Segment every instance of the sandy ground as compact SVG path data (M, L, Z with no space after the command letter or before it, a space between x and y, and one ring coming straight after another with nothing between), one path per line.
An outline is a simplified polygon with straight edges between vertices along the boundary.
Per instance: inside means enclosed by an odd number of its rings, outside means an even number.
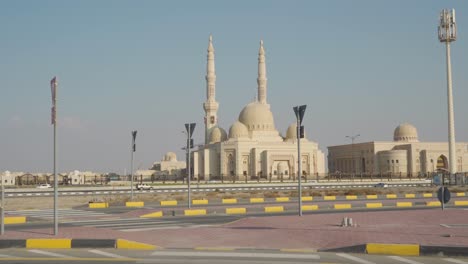
M316 196L335 195L339 196L346 195L390 194L419 193L436 193L438 187L412 187L408 188L373 188L351 189L345 190L341 189L335 190L303 190L303 196ZM262 191L240 192L229 192L216 191L207 193L192 193L192 199L204 199L213 200L225 198L230 198L247 199L252 197L259 198L292 197L298 196L296 191ZM103 195L99 196L59 196L59 208L71 208L88 204L91 201L98 201L107 202L111 205L122 205L130 199L129 195ZM53 208L53 196L47 197L32 197L10 198L5 199L5 210L20 210ZM136 200L147 202L156 202L164 200L173 200L184 201L188 198L186 193L167 193L165 194L152 194L136 195ZM451 192L468 192L468 186L461 187L449 187Z

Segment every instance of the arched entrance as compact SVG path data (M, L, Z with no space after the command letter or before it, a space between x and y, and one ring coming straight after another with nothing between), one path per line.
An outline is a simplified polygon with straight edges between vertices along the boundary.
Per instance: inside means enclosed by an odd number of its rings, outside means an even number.
M443 169L447 170L448 168L448 162L447 158L443 155L440 155L437 160L437 169Z

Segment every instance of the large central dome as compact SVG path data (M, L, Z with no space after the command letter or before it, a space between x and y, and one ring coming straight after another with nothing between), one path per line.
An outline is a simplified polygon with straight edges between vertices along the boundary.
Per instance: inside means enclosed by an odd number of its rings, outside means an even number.
M275 128L273 116L272 112L271 112L268 104L264 104L259 102L253 102L244 107L239 116L238 120L246 126L249 131L271 131L276 130Z

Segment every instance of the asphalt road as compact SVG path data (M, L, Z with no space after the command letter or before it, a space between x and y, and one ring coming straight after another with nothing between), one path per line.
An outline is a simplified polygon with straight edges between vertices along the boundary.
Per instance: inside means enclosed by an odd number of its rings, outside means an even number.
M0 262L7 263L63 263L67 262L78 263L101 263L105 262L118 263L164 263L177 264L190 263L209 264L266 263L307 263L312 264L317 263L358 264L396 264L400 263L419 264L468 264L468 258L431 256L427 257L389 256L341 253L309 252L286 252L262 250L220 251L212 251L204 249L192 250L147 250L149 251L135 250L99 249L71 249L67 250L31 249L2 249L0 252Z
M191 188L192 192L231 191L256 191L279 190L293 190L297 189L297 183L262 183L210 184L199 184L195 182L191 184ZM83 186L79 187L67 186L59 186L59 196L107 195L114 194L131 194L130 187L119 187L105 186L101 187ZM305 189L329 189L352 188L369 188L381 181L377 180L372 182L322 182L318 183L314 182L303 182L301 186ZM21 197L49 196L53 196L53 188L42 189L38 188L15 188L6 190L5 196L10 198ZM134 193L141 194L170 193L187 192L186 185L169 185L155 185L153 190L143 190L139 191L134 188ZM424 180L406 181L395 180L391 182L384 181L389 187L402 187L431 186L430 182Z

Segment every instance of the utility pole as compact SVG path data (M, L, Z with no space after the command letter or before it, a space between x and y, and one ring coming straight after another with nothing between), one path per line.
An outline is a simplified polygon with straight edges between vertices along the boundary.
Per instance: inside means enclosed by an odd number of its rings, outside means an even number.
M302 168L301 164L302 162L301 157L300 144L300 140L303 136L301 135L304 130L305 129L301 126L305 112L306 108L306 105L303 105L294 107L293 108L296 118L296 129L297 143L298 153L297 157L298 167L298 208L299 206L298 212L299 216L302 216L302 197L301 178Z
M350 136L346 136L346 138L350 138L351 140L352 145L351 143L352 160L352 173L355 174L356 172L355 160L354 155L354 141L358 136L359 138L360 134L355 134L357 135Z
M186 146L187 154L187 175L188 195L188 207L190 210L191 206L191 191L190 187L191 175L191 156L190 158L191 149L193 146L193 139L191 138L196 125L196 123L186 123L185 126L187 133L187 142Z
M454 115L453 104L452 83L451 70L450 47L450 42L455 41L457 33L456 29L455 14L455 10L453 9L451 10L445 9L441 11L440 18L440 23L438 27L438 37L441 42L445 42L446 44L447 84L447 94L448 116L448 128L449 150L449 172L451 176L456 172L455 140Z
M56 112L57 108L56 102L58 82L56 76L50 81L52 97L51 121L53 125L53 162L54 184L54 235L57 236L58 234L58 189L57 164L57 151L56 134L57 121L56 123L57 116Z
M136 150L136 144L135 144L137 132L136 130L135 130L131 132L132 137L131 154L131 200L133 201L134 196L133 183L133 169L134 157L134 153Z

